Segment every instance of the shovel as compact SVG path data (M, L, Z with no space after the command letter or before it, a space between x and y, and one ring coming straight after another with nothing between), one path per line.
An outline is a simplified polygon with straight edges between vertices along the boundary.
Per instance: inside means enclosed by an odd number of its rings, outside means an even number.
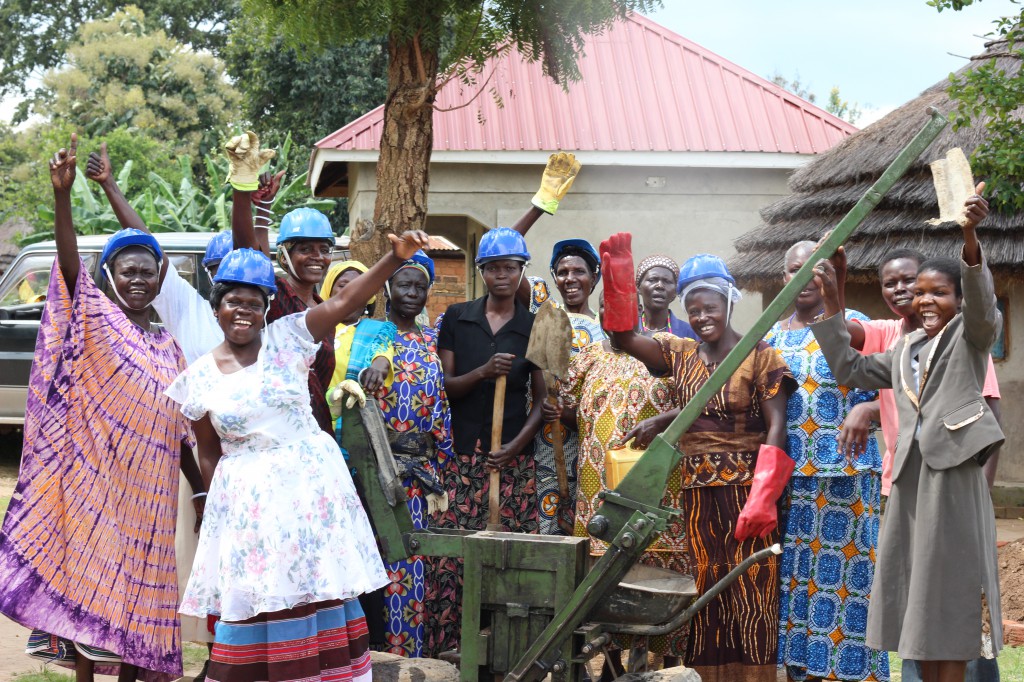
M557 405L558 381L565 377L568 367L571 353L573 330L568 316L564 310L557 308L549 302L542 305L535 316L525 358L542 370L546 386L548 401L553 405ZM555 468L558 481L559 497L556 519L561 529L571 536L573 531L572 502L569 498L568 478L564 453L562 424L557 419L551 426Z

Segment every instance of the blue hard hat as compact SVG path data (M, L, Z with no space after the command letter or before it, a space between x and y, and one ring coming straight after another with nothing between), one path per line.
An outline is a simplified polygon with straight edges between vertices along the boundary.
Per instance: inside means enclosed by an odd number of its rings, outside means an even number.
M430 286L434 283L435 276L434 261L422 250L417 250L410 259L406 260L399 269L409 266L420 266L426 269Z
M282 218L276 243L280 245L289 241L302 240L325 240L334 245L335 237L327 216L312 208L304 207L292 210Z
M681 267L677 285L677 294L681 294L685 286L697 280L715 277L724 279L734 285L735 281L729 272L724 260L717 256L709 254L698 254L688 259Z
M215 235L209 242L206 248L202 263L202 267L209 267L218 264L233 247L233 237L230 230L226 230Z
M213 279L217 283L228 283L243 284L258 287L268 296L276 293L275 273L272 261L263 252L247 248L241 248L229 252L221 261L217 272Z
M133 246L140 246L150 251L154 256L159 264L162 260L163 256L161 248L153 235L135 228L124 228L114 233L106 242L100 256L100 270L101 282L103 277L103 269L116 254L125 248Z
M511 228L505 227L498 227L485 233L480 241L475 262L477 266L490 261L508 259L527 262L531 259L523 236Z
M555 243L549 268L553 275L558 261L562 256L566 249L571 247L577 249L582 252L581 256L590 266L594 274L594 284L600 283L601 269L600 267L601 261L597 251L589 241L583 239L575 238L558 241Z

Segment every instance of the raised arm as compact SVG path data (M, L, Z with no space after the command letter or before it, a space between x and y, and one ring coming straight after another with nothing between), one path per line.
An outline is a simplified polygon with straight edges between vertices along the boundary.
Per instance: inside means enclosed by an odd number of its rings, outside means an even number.
M235 248L250 248L260 250L270 256L268 239L264 233L263 240L258 239L256 230L253 223L252 203L253 193L259 189L259 171L265 163L276 156L275 150L261 150L259 146L259 138L253 131L247 131L241 135L232 137L225 145L225 154L231 163L227 180L234 189L232 200L232 233Z
M387 235L392 245L392 252L384 256L365 273L353 280L337 294L309 309L306 318L307 329L317 342L330 335L333 337L336 327L354 312L361 310L365 307L368 300L375 294L403 263L414 255L416 250L428 248L428 235L421 231L407 231L400 237L393 234Z
M845 287L847 276L847 257L844 246L839 246L830 260L835 270L838 304L845 318ZM852 347L858 350L863 349L865 338L864 328L856 321L847 319L847 330L850 335ZM826 238L831 232L830 230L822 239Z
M979 183L975 194L966 200L962 224L964 244L962 253L961 274L963 293L962 308L964 337L977 349L987 353L998 336L1002 319L997 307L992 276L983 255L975 229L988 213L988 202L981 196L985 183Z
M531 200L532 206L511 228L526 238L527 233L540 217L545 214L552 215L556 213L560 202L566 195L571 187L581 167L573 154L562 152L550 155L544 170L540 187ZM516 294L517 301L529 308L531 300L531 284L525 276L521 281Z
M834 267L829 261L822 261L815 266L815 273L820 283L824 304L826 319L810 326L833 374L840 384L864 389L892 388L891 371L894 351L863 356L851 346L851 339L839 300Z
M113 211L119 223L122 228L134 228L149 233L149 228L125 197L112 173L112 165L109 158L106 141L100 145L100 151L90 153L87 163L86 177L100 185L104 192ZM163 253L158 284L162 285L168 266L167 254Z
M77 135L72 133L68 149L62 148L53 156L49 163L51 181L54 190L55 208L55 225L54 229L58 262L68 290L73 295L80 268L80 258L73 224L71 208L71 191L76 175Z

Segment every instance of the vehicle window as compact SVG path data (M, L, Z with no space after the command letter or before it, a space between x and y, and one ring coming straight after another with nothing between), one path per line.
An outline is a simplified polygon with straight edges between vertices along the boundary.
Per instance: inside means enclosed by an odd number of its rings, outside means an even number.
M197 281L195 269L195 263L192 256L183 254L168 254L168 259L178 272L181 277L193 287L197 287Z
M38 253L21 259L12 264L11 269L4 277L0 290L0 306L10 306L41 302L45 301L55 254L51 253ZM82 257L87 271L92 271L95 254L83 254Z

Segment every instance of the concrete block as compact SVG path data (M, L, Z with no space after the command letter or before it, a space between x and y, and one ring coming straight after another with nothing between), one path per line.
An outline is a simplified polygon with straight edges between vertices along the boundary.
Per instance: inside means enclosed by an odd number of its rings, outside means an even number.
M618 678L618 682L701 682L701 679L697 671L681 666L677 667L667 668L657 671L638 673L630 673L623 675Z
M409 658L387 653L371 651L372 673L373 682L459 682L459 671L454 665L440 660L424 658Z

